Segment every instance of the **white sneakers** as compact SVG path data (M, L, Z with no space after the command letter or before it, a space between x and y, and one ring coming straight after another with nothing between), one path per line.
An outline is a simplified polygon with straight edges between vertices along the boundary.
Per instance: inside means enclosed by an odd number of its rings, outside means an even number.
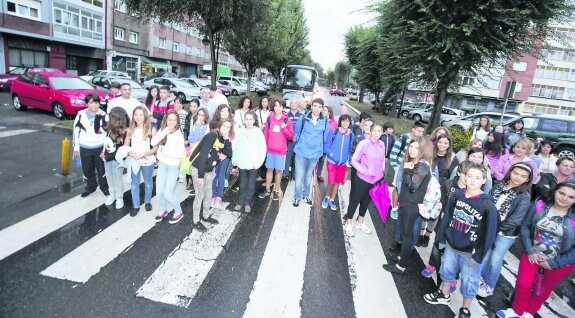
M106 195L105 205L109 206L113 204L114 202L115 201L116 201L114 196L112 195L108 195L107 197Z
M116 206L115 204L116 209L122 209L124 207L124 203L123 199L117 199L116 202Z
M533 315L529 314L531 313L526 312L522 315L518 315L512 308L509 308L505 310L500 310L496 312L497 317L502 318L533 318Z
M359 229L366 234L371 234L372 232L365 223L366 222L358 223L360 222L355 222L355 226L358 230ZM347 222L346 222L344 227L345 233L347 236L352 237L354 236L352 224Z
M354 236L352 224L346 222L345 227L345 234L350 237L353 237Z

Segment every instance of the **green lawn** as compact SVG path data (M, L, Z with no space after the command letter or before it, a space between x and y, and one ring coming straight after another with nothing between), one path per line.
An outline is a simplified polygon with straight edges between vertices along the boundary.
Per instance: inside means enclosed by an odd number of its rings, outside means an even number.
M413 125L413 120L408 119L403 117L398 118L386 116L372 109L372 104L367 102L361 103L354 101L347 101L348 105L349 104L361 112L364 111L370 114L375 121L382 124L388 121L392 121L394 123L395 133L397 135L410 132Z

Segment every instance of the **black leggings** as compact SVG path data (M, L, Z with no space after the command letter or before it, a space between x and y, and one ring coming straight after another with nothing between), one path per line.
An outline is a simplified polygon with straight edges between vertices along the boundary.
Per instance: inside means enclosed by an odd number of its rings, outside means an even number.
M414 236L414 226L416 221L419 216L419 210L417 206L409 206L405 207L400 207L399 214L399 218L401 234L402 241L401 244L400 260L398 263L398 265L404 268L406 267L407 259L411 253L415 242L413 242Z
M371 198L369 194L369 190L374 186L360 178L356 174L352 180L352 185L350 194L348 210L346 215L346 219L352 219L359 204L359 216L364 217L367 211L367 209L371 201Z

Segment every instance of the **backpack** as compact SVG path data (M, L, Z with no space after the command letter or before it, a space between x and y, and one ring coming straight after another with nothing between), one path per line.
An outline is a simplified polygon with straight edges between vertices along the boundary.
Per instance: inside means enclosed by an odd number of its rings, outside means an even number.
M296 142L298 142L302 139L300 138L304 128L306 120L307 115L311 113L311 111L309 111L303 115L302 116L302 125ZM327 128L328 124L328 119L323 116L324 115L320 113L320 117L318 118L325 118L325 122L324 133ZM324 138L325 134L326 133L322 134L322 144L326 143L325 142Z
M441 193L441 188L440 184L438 180L434 175L430 167L430 178L422 204L422 206L419 211L420 215L425 219L435 219L440 215L441 209L440 211Z
M271 114L269 117L268 115L267 122L266 120L268 130L269 130L271 125L271 119L270 121ZM283 123L287 125L287 123L289 120L289 119L287 116L285 119L284 117ZM303 122L302 124L302 130L303 128Z

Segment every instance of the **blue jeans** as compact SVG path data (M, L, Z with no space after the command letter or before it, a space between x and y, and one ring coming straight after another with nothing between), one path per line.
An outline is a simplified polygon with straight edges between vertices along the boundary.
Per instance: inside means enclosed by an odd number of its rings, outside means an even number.
M295 157L295 190L294 199L299 200L305 198L309 198L311 193L311 188L312 174L318 160L318 158L311 159L305 158L296 154Z
M175 188L179 177L180 171L177 166L170 166L160 162L158 166L158 169L156 181L156 195L157 193L160 209L160 211L168 211L167 203L169 202L174 208L175 214L181 214L182 210L178 199L175 193Z
M286 177L289 175L290 170L289 170L292 164L292 159L294 158L294 154L295 142L291 141L289 142L288 143L288 150L286 154L285 161L285 168L283 172L283 176ZM292 174L293 176L293 172L292 170Z
M489 287L494 288L500 275L503 264L503 260L505 255L512 245L514 244L515 240L514 238L505 237L500 235L497 235L493 248L488 250L483 260L482 264L483 268L481 276L485 282Z
M457 275L460 274L461 284L460 292L465 299L473 299L477 294L481 277L482 265L477 263L470 257L468 258L454 251L450 246L446 246L444 253L441 260L441 267L439 272L442 280L446 283L457 281Z
M131 187L131 191L133 206L135 208L140 208L140 203L139 186L141 175L143 175L145 191L144 203L150 203L151 201L153 186L153 178L154 165L148 166L141 166L137 174L132 173Z
M223 196L224 189L226 177L230 161L229 157L217 163L215 170L216 175L213 180L212 187L212 197L217 197L222 198ZM212 177L207 175L206 175L206 177Z

